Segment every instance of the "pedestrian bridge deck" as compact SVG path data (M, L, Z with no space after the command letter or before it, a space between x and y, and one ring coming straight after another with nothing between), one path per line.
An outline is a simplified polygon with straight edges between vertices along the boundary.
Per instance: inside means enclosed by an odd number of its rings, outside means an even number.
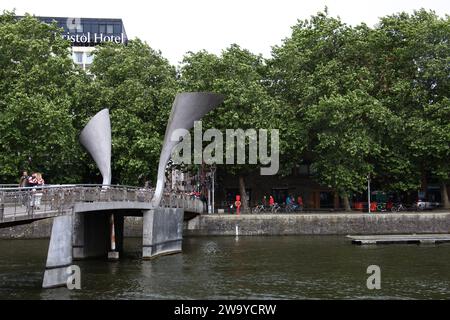
M148 210L153 209L151 202L154 190L135 187L115 185L111 186L93 185L58 185L39 188L0 188L0 228L20 224L27 223L42 219L68 214L72 212L90 212L110 210ZM203 212L203 203L199 199L183 194L173 192L164 194L160 207L175 208L180 208L187 212L199 214Z

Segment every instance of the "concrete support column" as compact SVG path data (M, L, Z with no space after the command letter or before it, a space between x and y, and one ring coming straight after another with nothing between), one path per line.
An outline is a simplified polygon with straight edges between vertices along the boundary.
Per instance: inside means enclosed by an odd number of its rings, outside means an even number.
M156 209L150 210L143 212L143 259L150 259L163 254L171 254L181 252L182 248L182 241L183 221L184 213L183 209L171 209L160 208Z
M49 288L61 286L65 286L67 281L68 275L66 272L67 268L71 265L73 260L72 253L72 215L56 216L53 221L52 229L45 270L42 288Z
M73 253L73 259L82 259L86 257L86 254L84 249L85 241L85 215L82 213L74 213L73 218L73 235L72 239Z

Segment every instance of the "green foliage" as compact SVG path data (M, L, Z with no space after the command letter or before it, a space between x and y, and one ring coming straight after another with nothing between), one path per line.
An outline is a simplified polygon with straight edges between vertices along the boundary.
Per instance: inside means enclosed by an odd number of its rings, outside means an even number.
M313 163L319 182L334 188L342 194L354 191L363 191L368 173L375 178L375 183L386 190L405 190L418 188L424 176L430 175L443 181L449 180L448 161L450 154L448 99L449 85L449 17L440 18L432 12L421 10L411 15L405 13L384 17L374 29L363 24L355 27L351 27L325 13L319 13L308 20L300 21L292 29L292 35L278 47L274 47L273 58L269 62L272 93L284 101L296 115L291 124L305 129L299 131L298 139L307 145L307 149L297 148L297 157Z
M318 181L333 188L342 195L364 190L368 173L376 185L385 190L416 190L426 177L445 183L450 180L450 17L438 17L433 11L420 10L411 14L401 13L383 17L373 29L363 24L352 27L324 12L297 23L282 44L273 48L272 58L266 60L234 44L218 56L204 51L187 53L178 72L162 55L138 39L129 41L128 45L106 44L98 48L89 75L72 64L68 41L62 39L56 26L42 23L29 15L17 20L10 11L0 16L0 182L13 182L22 169L42 171L48 182L94 182L98 177L98 169L77 141L80 130L95 113L104 108L110 108L113 133L113 183L138 184L155 176L160 150L171 105L178 91L211 91L225 94L226 102L203 119L203 128L280 129L281 173L287 174L302 161L312 163ZM242 176L258 167L254 165L225 166L228 171Z
M17 21L12 13L5 12L0 19L0 182L9 183L17 180L21 170L42 171L47 182L72 182L79 181L79 166L77 162L80 150L76 142L76 134L72 122L72 115L69 111L73 101L70 86L78 76L78 72L74 69L69 54L69 43L56 35L59 29L54 26L41 23L36 19L28 15Z
M314 168L320 181L334 188L342 195L348 192L356 192L362 190L367 183L368 174L374 175L374 166L378 159L384 157L384 136L389 125L397 120L390 110L365 92L356 90L344 95L333 95L329 98L324 98L317 104L307 109L306 116L308 130L312 138L310 145L315 159Z
M195 53L189 53L185 56L180 72L180 81L184 90L191 91L206 91L217 92L226 96L223 104L203 118L203 128L215 128L221 130L224 135L226 129L259 129L284 128L282 118L274 116L280 113L281 109L277 100L270 96L265 84L265 77L266 67L263 59L236 45L232 45L221 53L221 57L202 51ZM244 174L255 169L256 165L234 165L225 167L229 172Z
M139 40L131 40L127 46L115 44L108 44L103 46L96 52L94 62L90 70L95 77L92 90L97 93L94 99L96 107L91 115L104 108L110 108L112 127L113 149L112 169L115 182L134 185L156 176L159 157L168 117L173 100L178 89L176 78L176 71L160 53L155 51Z
M372 93L392 110L402 117L404 130L397 135L397 147L407 153L410 166L416 174L416 186L427 176L445 182L450 178L448 160L450 156L449 122L450 116L449 109L450 75L450 45L449 41L450 29L450 17L440 18L432 11L420 10L411 15L403 13L382 18L379 25L373 32L371 39L374 64L372 71L373 77L376 81L376 90Z

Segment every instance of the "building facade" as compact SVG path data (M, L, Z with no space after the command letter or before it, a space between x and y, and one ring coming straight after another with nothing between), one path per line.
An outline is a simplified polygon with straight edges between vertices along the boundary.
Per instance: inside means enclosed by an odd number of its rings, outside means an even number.
M83 69L88 71L93 61L95 47L100 44L106 42L110 42L126 44L128 40L124 25L122 19L96 18L83 18L61 17L35 17L41 21L49 24L55 22L63 30L61 36L65 39L69 40L71 44L71 53L74 63Z

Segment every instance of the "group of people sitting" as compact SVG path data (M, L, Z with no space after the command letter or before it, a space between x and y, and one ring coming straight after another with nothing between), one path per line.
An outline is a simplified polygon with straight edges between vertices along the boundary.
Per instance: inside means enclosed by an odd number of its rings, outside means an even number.
M303 208L303 200L302 196L298 195L296 203L294 198L292 195L288 195L286 198L285 202L286 206L294 205L299 206ZM271 194L269 197L269 206L273 206L275 203L274 197ZM267 205L266 195L263 199L263 204L266 205Z
M33 175L29 176L27 171L24 171L20 179L19 183L19 187L30 187L43 186L45 183L41 173L37 172L32 173L32 174Z

